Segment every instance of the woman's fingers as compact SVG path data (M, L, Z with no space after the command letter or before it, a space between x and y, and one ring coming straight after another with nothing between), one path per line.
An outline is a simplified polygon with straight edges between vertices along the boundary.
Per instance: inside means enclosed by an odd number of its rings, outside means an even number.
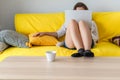
M33 34L33 37L36 37L40 35L40 33L35 33L37 34Z

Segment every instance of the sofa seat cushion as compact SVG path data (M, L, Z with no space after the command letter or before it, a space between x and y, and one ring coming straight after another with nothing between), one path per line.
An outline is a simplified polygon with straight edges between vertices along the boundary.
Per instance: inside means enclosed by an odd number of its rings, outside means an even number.
M66 48L62 47L50 46L34 46L31 48L23 48L11 47L6 50L2 53L1 53L0 57L0 61L1 61L10 56L45 56L45 52L49 50L56 50L57 52L57 56L71 56L71 54L77 52L77 50L70 50ZM95 54L95 56L120 56L120 51L119 46L116 45L109 42L101 42L95 46L92 50Z
M110 42L98 42L100 43L96 45L92 50L95 54L95 56L113 56L111 57L116 56L120 56L120 47Z
M50 46L34 46L31 48L23 48L11 47L6 50L2 53L0 55L0 61L1 61L8 57L13 56L45 56L45 52L49 50L56 50L57 54L57 56L69 56L74 52L76 52L76 50L70 50L66 48L62 47Z

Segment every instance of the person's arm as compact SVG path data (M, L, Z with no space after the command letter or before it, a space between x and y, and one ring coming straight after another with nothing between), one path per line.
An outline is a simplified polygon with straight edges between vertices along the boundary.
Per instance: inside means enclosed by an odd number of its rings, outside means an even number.
M58 37L57 32L39 32L33 35L34 37L47 35L52 36L57 38Z
M92 22L92 26L91 31L92 37L97 44L99 38L98 33L98 31L96 23L93 21Z
M57 31L57 37L59 38L65 35L66 31L66 28L64 23L61 28Z
M33 35L34 37L46 35L53 36L57 38L58 38L62 37L65 33L66 31L66 27L65 29L64 23L61 28L56 32L39 32Z

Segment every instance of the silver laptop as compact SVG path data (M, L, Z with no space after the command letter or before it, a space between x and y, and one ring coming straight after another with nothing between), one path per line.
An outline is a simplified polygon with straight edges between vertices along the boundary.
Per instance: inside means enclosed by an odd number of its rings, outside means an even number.
M93 25L92 24L92 11L86 10L65 10L65 25L68 25L70 23L71 19L73 19L77 21L78 23L81 19L82 20L88 23L89 26Z

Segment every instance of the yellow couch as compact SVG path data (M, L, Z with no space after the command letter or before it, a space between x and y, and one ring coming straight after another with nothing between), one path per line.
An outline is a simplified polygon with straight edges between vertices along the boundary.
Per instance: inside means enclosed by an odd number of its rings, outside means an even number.
M98 27L99 37L99 42L92 50L95 54L95 56L120 56L120 48L117 46L109 42L108 39L119 34L120 34L120 12L94 12L92 16L94 21L95 21ZM57 31L61 26L64 22L65 20L64 16L64 12L59 12L61 13L52 13L34 14L16 14L15 17L15 25L16 31L27 35L31 33L38 32L43 32L45 31L50 32ZM7 57L12 56L45 56L45 52L48 50L56 50L57 52L57 56L69 56L73 53L77 51L75 50L70 50L62 47L50 46L35 46L31 48L23 48L11 47L6 50L5 51L1 53L0 57L0 61L1 61Z

